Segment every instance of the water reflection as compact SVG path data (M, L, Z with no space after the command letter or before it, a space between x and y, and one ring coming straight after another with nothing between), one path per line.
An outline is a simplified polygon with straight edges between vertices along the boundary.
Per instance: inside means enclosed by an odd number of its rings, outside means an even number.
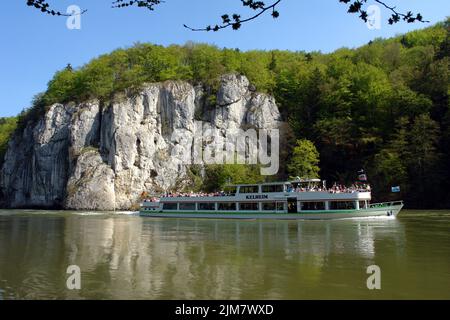
M132 216L79 216L64 213L64 215L0 216L0 298L38 298L153 299L251 299L356 298L373 297L365 286L367 266L376 263L390 268L393 263L406 263L405 248L406 240L404 224L396 219L379 219L324 221L255 221L155 219ZM73 264L80 266L82 273L82 290L70 291L65 288L66 267ZM393 284L392 291L383 293L391 296L396 292Z

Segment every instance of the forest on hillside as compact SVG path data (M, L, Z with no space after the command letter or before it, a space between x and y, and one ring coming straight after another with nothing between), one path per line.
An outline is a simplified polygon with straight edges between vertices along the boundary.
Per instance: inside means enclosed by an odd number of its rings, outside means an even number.
M402 197L408 207L419 208L450 207L450 131L449 86L450 19L434 26L389 39L377 39L362 47L355 49L342 48L330 54L282 51L241 51L237 49L221 49L211 45L190 43L165 47L151 44L139 44L98 57L80 68L74 68L70 65L55 74L46 91L34 98L32 107L23 111L17 118L0 119L0 158L2 160L8 138L13 131L20 132L29 123L37 120L50 104L98 98L108 103L114 93L138 90L143 83L178 79L204 85L210 96L207 102L214 104L220 75L231 72L245 74L258 90L274 95L285 120L289 123L292 134L289 138L293 150L296 141L312 141L319 153L320 177L330 182L353 183L359 169L365 169L374 192L375 200L387 200ZM391 194L391 186L401 186L401 194ZM291 162L292 149L287 151L285 162ZM278 178L285 178L290 174L283 169Z

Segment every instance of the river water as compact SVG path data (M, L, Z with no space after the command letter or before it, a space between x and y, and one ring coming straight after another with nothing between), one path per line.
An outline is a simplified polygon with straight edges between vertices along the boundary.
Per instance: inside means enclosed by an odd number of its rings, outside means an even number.
M375 218L323 221L257 221L169 219L144 218L128 213L63 212L55 211L0 210L0 299L320 299L450 299L450 211L403 211L398 218ZM69 290L65 284L69 276L66 269L71 265L78 265L81 271L81 290ZM381 289L368 290L367 285L367 266L376 265L380 268Z

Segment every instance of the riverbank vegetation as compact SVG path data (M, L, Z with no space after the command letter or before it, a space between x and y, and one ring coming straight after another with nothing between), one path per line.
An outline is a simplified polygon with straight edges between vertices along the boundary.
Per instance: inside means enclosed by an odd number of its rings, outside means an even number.
M291 161L296 141L306 139L312 142L320 154L320 176L328 181L350 183L354 181L357 171L364 167L373 186L376 200L392 199L391 186L400 186L404 200L412 207L450 207L450 137L449 86L450 20L434 26L390 39L377 39L358 49L343 48L329 54L281 51L252 51L242 52L237 49L220 49L212 45L189 43L183 46L174 45L167 47L149 44L139 44L104 55L77 69L68 66L57 73L49 83L47 91L35 99L33 107L19 116L19 128L38 119L48 105L58 102L82 101L93 97L108 101L115 92L137 89L144 83L178 79L206 86L212 92L217 89L219 76L231 72L245 74L258 90L274 95L282 113L294 133L287 161ZM217 168L211 168L211 176L225 177Z

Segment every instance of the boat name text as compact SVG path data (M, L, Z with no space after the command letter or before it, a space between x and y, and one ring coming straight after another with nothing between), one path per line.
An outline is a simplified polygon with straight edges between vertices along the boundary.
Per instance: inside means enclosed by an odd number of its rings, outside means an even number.
M247 194L246 199L268 199L268 195L248 195Z

